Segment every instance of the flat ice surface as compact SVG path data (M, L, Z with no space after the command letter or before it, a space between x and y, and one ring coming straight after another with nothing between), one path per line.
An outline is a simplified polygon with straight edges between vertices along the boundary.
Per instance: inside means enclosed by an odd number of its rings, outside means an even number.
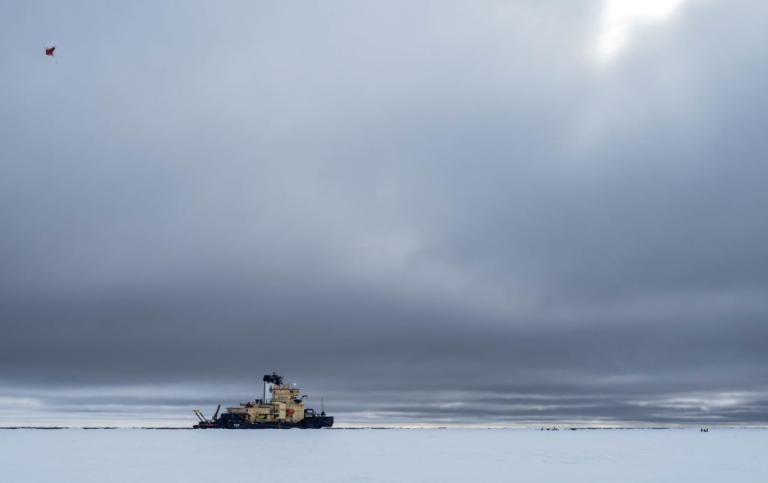
M16 483L51 482L105 483L118 482L294 482L571 482L768 482L768 430L724 429L701 433L698 429L538 431L530 430L240 430L143 430L137 429L91 430L77 429L49 430L0 430L0 481Z

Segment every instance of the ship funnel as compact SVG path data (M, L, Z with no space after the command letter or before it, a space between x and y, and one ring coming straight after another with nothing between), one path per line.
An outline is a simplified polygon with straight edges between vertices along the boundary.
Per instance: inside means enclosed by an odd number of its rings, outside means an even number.
M283 377L274 372L270 375L264 375L263 380L264 385L263 392L263 399L262 399L265 404L273 403L273 391L275 385L282 385L283 381Z

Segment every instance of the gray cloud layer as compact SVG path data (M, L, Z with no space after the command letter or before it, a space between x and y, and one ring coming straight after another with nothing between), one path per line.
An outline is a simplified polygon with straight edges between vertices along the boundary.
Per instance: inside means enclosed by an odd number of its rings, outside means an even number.
M689 2L668 22L641 29L615 61L601 65L594 60L602 2L424 2L239 3L24 4L0 6L0 325L0 425L16 424L16 411L30 400L52 420L82 408L168 418L190 406L234 403L253 392L263 372L280 371L333 408L342 421L369 423L504 424L551 422L765 424L768 252L766 136L766 7L759 2ZM41 55L42 43L58 40L58 65Z

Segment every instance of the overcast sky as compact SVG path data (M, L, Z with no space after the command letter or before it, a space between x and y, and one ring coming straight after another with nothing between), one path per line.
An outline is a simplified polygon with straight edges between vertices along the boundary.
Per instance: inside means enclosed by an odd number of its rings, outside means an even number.
M192 425L192 408L211 412L216 404L234 405L260 394L261 374L279 371L345 425L507 425L548 424L663 425L768 424L768 161L768 3L756 0L552 1L250 1L1 2L0 16L0 426L47 424ZM55 58L45 57L43 46L56 42Z

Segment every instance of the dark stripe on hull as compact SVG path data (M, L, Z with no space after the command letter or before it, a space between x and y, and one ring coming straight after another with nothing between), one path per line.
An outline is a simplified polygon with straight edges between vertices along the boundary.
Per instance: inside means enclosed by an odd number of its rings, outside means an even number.
M291 429L295 428L306 429L318 429L326 427L331 428L335 419L331 416L318 416L311 418L306 418L298 423L264 423L260 422L254 423L237 423L231 422L225 423L220 419L213 424L209 424L203 425L199 424L194 426L194 428L203 429L211 429L215 428L222 429Z

